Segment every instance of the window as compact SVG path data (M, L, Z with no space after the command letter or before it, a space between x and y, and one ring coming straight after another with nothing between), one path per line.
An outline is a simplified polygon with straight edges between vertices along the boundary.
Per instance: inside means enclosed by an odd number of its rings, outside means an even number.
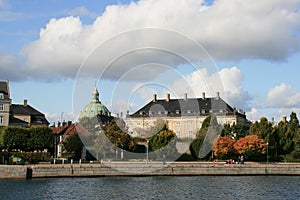
M4 94L2 93L0 93L0 99L4 99Z
M189 133L189 138L193 138L193 131L190 130Z
M0 104L0 111L3 111L4 109L4 105L2 104Z
M178 126L180 126L180 122L177 121L176 124Z
M0 124L3 124L3 116L0 116Z
M176 135L179 139L180 137L180 131L176 131Z

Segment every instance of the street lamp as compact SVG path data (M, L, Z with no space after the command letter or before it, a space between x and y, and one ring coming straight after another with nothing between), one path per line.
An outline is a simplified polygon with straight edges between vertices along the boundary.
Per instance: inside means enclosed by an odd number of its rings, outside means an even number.
M146 158L146 162L148 165L149 153L149 140L147 138L147 145Z
M269 163L268 156L268 147L269 143L268 142L266 143L267 147L267 165Z

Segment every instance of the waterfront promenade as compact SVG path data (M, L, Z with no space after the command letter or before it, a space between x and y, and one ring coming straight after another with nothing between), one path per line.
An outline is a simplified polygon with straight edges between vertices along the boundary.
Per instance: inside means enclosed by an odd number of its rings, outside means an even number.
M18 166L0 165L0 179L10 178L13 179L37 178L60 177L90 177L113 176L198 176L209 175L232 176L257 175L300 175L300 163L271 163L267 164L253 163L245 163L244 165L234 164L229 165L222 162L217 164L210 162L183 162L167 163L164 166L162 162L106 162L102 163L71 164L42 164Z

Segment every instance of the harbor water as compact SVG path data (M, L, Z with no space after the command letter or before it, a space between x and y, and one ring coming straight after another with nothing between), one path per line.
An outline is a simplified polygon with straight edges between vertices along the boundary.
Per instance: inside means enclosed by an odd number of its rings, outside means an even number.
M273 199L300 199L300 176L155 176L151 177L108 177L86 178L53 178L41 179L19 180L0 180L0 199L7 200L30 199L90 199L182 199Z

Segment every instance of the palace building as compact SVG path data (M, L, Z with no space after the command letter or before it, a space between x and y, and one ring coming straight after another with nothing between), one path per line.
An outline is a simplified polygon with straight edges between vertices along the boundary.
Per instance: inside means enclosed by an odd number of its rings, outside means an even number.
M176 134L178 138L195 138L197 132L200 128L205 118L212 114L216 116L218 123L222 125L227 124L236 124L247 123L248 121L245 114L242 110L237 110L233 108L222 99L219 92L217 92L215 97L206 98L205 93L202 93L202 98L188 98L186 93L183 99L172 99L168 93L165 99L157 99L157 95L155 94L152 100L139 110L132 114L127 113L125 121L130 135L138 137L146 137L142 135L153 126L158 119L162 119L166 121L170 130L173 130Z

